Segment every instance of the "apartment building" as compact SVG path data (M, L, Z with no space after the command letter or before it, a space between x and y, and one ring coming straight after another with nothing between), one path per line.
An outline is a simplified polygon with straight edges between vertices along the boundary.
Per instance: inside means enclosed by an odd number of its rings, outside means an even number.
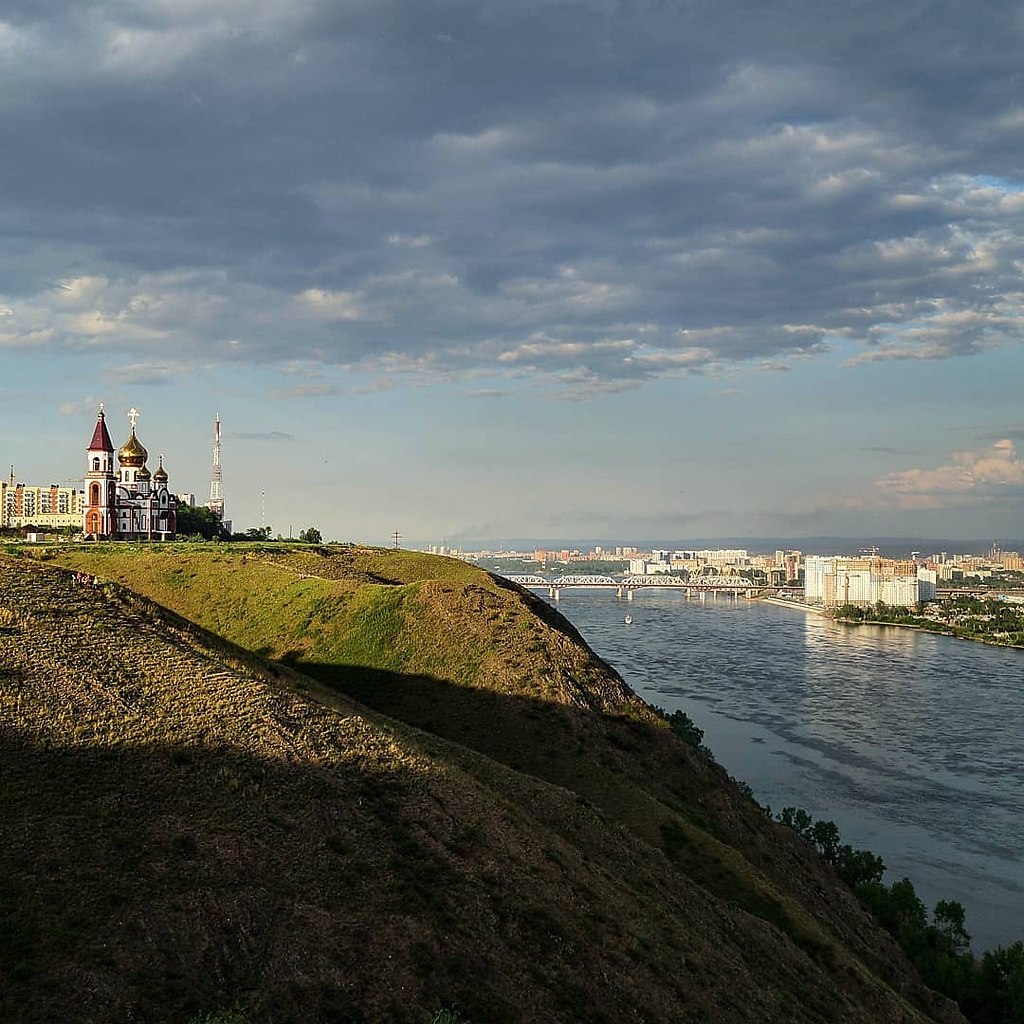
M875 557L859 558L808 555L805 559L805 599L808 603L831 607L847 604L866 606L882 601L887 604L908 607L935 599L937 574L934 570L919 568L912 562Z
M0 480L0 528L15 528L34 526L44 530L58 530L70 527L81 528L83 507L83 496L81 491L73 487L59 486L55 484L36 486L17 481L12 472L8 480Z

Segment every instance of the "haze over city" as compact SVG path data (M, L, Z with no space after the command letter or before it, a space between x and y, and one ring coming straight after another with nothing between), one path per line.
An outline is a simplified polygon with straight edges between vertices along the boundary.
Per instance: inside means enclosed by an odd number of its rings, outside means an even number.
M890 536L1020 538L1024 475L1021 417L1024 109L1020 62L1024 18L1014 5L865 4L824 9L820 5L434 2L151 3L5 7L0 23L0 232L0 457L33 484L79 479L98 404L104 401L115 445L128 435L127 409L139 409L138 434L152 453L164 452L175 489L208 497L214 413L223 419L225 509L238 528L265 522L282 533L315 523L327 537L385 543L396 528L409 542L495 539Z

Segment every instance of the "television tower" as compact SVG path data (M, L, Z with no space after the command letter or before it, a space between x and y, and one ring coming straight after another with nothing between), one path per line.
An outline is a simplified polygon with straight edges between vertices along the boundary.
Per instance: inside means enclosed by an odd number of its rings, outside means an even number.
M215 420L212 477L210 495L209 508L214 511L222 521L224 517L224 505L222 483L221 454L221 425L218 411Z

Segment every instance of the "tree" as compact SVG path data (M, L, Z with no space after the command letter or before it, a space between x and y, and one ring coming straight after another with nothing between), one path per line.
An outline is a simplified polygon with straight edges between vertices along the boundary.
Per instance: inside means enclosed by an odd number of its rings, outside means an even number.
M961 903L951 900L939 900L935 906L933 915L934 925L939 932L944 936L949 945L949 952L956 955L966 952L970 947L971 935L965 930L965 909Z
M838 851L836 866L839 875L848 885L855 889L869 883L880 883L886 867L882 858L868 850L858 850L847 844L843 844Z
M919 954L926 943L927 931L927 911L922 901L918 898L912 882L906 877L888 887L880 882L870 882L859 888L858 893L883 926L894 936L913 959Z
M206 540L210 540L223 537L225 533L222 521L215 511L205 506L194 507L182 504L176 510L177 533L180 537L199 536Z
M815 847L836 870L840 878L856 890L870 883L881 883L885 868L882 858L867 850L858 850L847 844L842 844L839 830L835 822L824 820L814 820L807 811L796 807L787 807L774 819L793 830L796 834ZM884 886L878 886L885 893L889 892Z
M992 1015L986 1019L1014 1024L1024 1019L1024 941L1019 941L1006 948L999 947L984 954L980 972L981 976L979 988Z
M300 542L311 544L323 544L321 532L316 528L311 526L300 532L298 538Z
M826 859L833 864L837 863L840 847L840 833L835 823L831 821L817 820L811 830L810 839Z
M686 743L699 750L705 732L697 726L685 712L677 710L665 716L671 730Z
M805 809L789 806L784 808L777 818L780 823L788 827L807 842L813 842L812 833L814 821Z
M264 541L269 540L271 533L271 527L252 527L241 533L236 533L232 534L232 540L253 541Z

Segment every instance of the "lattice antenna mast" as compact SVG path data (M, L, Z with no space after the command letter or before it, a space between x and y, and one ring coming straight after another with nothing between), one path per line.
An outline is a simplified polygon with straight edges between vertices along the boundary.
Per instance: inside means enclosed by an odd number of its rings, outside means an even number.
M209 508L215 512L222 521L224 517L224 505L221 460L221 424L218 411L215 420L212 475Z

